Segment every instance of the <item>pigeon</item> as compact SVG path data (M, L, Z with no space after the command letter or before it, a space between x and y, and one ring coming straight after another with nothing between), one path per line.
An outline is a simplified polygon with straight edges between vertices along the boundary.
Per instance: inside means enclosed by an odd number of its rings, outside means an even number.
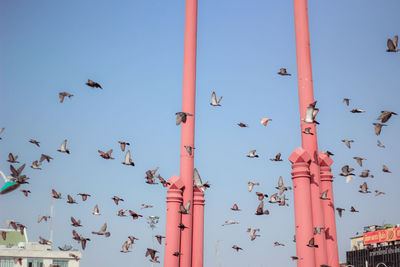
M365 113L365 111L361 109L353 109L349 112L354 113Z
M153 260L155 262L157 262L157 258L159 257L155 256L157 255L155 254L159 252L155 250L150 248L147 248L147 250L145 256L146 257L150 255L152 261Z
M179 112L175 113L176 115L176 124L177 126L181 124L182 123L186 123L187 117L188 116L193 116L192 114L184 112Z
M386 148L385 147L378 139L377 141L377 146L382 148Z
M361 190L359 190L359 192L364 194L369 193L371 193L371 191L368 191L368 187L366 182L365 182L361 185L360 186Z
M264 199L264 197L268 197L268 195L260 192L256 192L256 194L258 197L258 198L260 201Z
M239 206L235 203L231 209L231 210L236 211L242 211L237 207Z
M280 68L280 70L277 74L281 75L282 76L291 76L291 74L287 73L287 72L286 68Z
M219 104L222 99L222 95L217 101L216 93L214 92L212 92L211 101L210 105L215 106L222 106Z
M131 244L134 244L135 242L135 240L140 240L134 236L128 236L128 240L129 239Z
M384 123L388 121L391 117L393 115L398 115L397 113L390 111L381 111L381 113L379 117L378 116L377 120L381 120L382 123Z
M228 221L225 221L224 225L223 223L222 226L228 225L239 224L239 222L230 220L226 220Z
M249 228L248 227L247 232L251 233L250 234L251 241L253 241L257 238L255 237L260 237L260 235L255 234L261 230L257 228Z
M88 82L86 82L86 85L93 88L98 88L103 89L99 83L95 82L92 80L88 79Z
M348 183L355 177L352 175L348 175L346 178L346 183Z
M275 158L270 158L271 161L275 161L275 162L279 161L283 161L281 158L281 153L277 153L279 154L276 154Z
M348 106L349 106L349 103L350 99L348 98L343 98L343 102Z
M18 231L18 227L16 222L11 220L7 220L6 223L6 227L9 228L10 228L10 226L16 231Z
M249 181L248 184L248 190L250 193L255 185L259 186L260 184L257 182L253 182Z
M260 120L261 124L264 124L262 125L267 126L268 122L273 120L269 118L261 118Z
M171 184L168 182L158 174L156 177L160 180L160 182L163 186L164 187L169 187L167 186Z
M353 159L355 159L360 166L361 168L362 166L362 161L367 159L359 157L353 157Z
M374 127L375 133L377 136L380 135L382 127L384 126L388 126L386 124L378 123L373 123Z
M244 128L248 127L248 124L241 122L237 123L238 126L242 128Z
M311 127L308 127L304 129L303 133L306 134L314 135L311 131L310 133Z
M101 215L99 211L99 208L97 204L96 204L92 213L94 215Z
M174 256L178 257L183 254L177 251L173 253L173 257Z
M80 259L78 256L72 253L69 253L69 256L73 258L75 261L79 261Z
M309 247L313 247L318 248L318 245L315 244L314 238L311 238L308 243L307 246Z
M383 165L382 170L383 172L387 173L391 173L391 172L386 165Z
M123 201L125 200L116 196L112 196L114 197L112 198L114 201L117 206L119 202L119 201Z
M110 235L110 232L106 232L107 228L107 223L104 223L104 224L98 232L94 232L93 230L92 234L99 235L103 235L107 237L111 236Z
M41 154L40 160L39 160L41 164L45 159L47 162L51 162L49 161L53 159L53 158L47 155L43 154Z
M300 260L303 259L297 256L291 256L291 258L293 261L296 260Z
M316 115L318 114L319 110L318 108L315 108L317 101L312 102L314 103L309 104L306 111L306 116L305 120L304 117L302 120L306 123L314 123L319 124L315 119Z
M126 151L125 150L125 147L130 145L130 143L122 141L118 141L118 142L120 145L122 152Z
M344 142L349 149L351 148L351 144L350 143L354 142L354 140L350 140L344 139L340 141Z
M69 204L77 204L77 203L68 193L67 198L68 199L67 202Z
M53 188L52 191L52 197L55 199L61 199L62 197L61 198L61 193L57 193Z
M274 246L284 246L286 245L277 241L275 241L274 244Z
M32 169L41 170L40 166L41 164L36 160L34 161L33 161L31 166L30 166Z
M191 213L189 213L191 202L192 201L189 201L183 206L181 203L179 213L183 214L187 214L191 215Z
M257 208L255 215L269 215L269 211L268 210L264 210L263 208L264 206L264 202L262 201L261 200Z
M0 134L6 129L4 127L0 129ZM1 140L2 140L1 136L0 139Z
M382 194L384 194L386 193L378 190L375 190L375 194L376 192L375 196L378 196Z
M142 204L141 207L141 209L149 208L153 208L153 206L148 204Z
M194 185L192 186L195 187L199 188L204 192L207 188L211 187L210 186L207 181L203 183L198 171L195 167L194 169L193 174Z
M63 103L65 97L71 98L73 95L66 92L60 92L59 95L59 99L60 103Z
M345 209L343 208L338 208L340 207L336 208L336 209L338 212L339 217L342 217L343 211L345 211Z
M86 201L88 197L92 196L89 194L84 193L80 193L76 195L80 195L82 197L82 201Z
M350 212L360 212L357 210L352 206L351 205Z
M129 211L128 210L120 209L117 214L117 216L124 217L128 216L124 214L126 213L125 212Z
M156 238L159 244L162 244L162 239L166 237L159 235L155 235Z
M71 245L64 245L63 247L59 247L57 248L61 251L69 251L73 248L72 247Z
M22 191L26 198L27 196L28 198L28 194L32 192L29 190L21 190L20 189L21 193Z
M131 210L129 210L130 216L132 216L133 220L135 220L139 218L140 217L144 217L142 215L138 214Z
M191 155L192 157L193 151L195 148L194 147L185 145L186 146L184 146L186 150L190 157Z
M238 252L240 250L244 250L242 248L236 245L233 245L232 248Z
M387 48L386 52L397 52L399 51L398 46L398 35L397 35L392 39L389 38L387 41L387 45L388 49Z
M132 252L128 250L130 249L129 248L133 245L128 241L125 241L122 246L122 250L120 252L125 253Z
M7 237L7 232L5 231L0 231L0 233L2 237L3 240L5 241Z
M39 223L44 220L44 221L48 222L46 221L51 218L50 216L40 215L39 215L38 219L38 223Z
M368 170L363 170L359 176L363 178L369 178L367 177L374 178L374 176L369 174L370 171Z
M44 245L51 245L52 242L43 238L39 236L40 239L39 244Z
M282 195L285 191L293 189L289 186L287 187L284 185L282 176L280 176L278 180L278 186L276 187L274 187L280 191L279 194Z
M325 191L321 194L320 199L325 200L329 200L331 199L327 197L328 191L327 189L326 191Z
M354 168L350 168L349 165L344 165L342 168L342 173L338 174L341 176L346 176L353 175L355 174L351 172L354 171Z
M284 193L281 198L279 200L279 206L288 206L288 204L286 204L286 202L287 198L286 200Z
M325 153L328 157L333 156L335 155L331 152L327 150Z
M7 161L14 164L16 163L20 163L17 161L18 157L16 154L15 156L11 153L8 154L8 159Z
M247 156L246 154L247 157L252 158L257 158L260 156L255 154L256 152L256 150L251 150Z
M103 151L99 150L97 151L99 152L101 157L104 159L115 159L111 157L111 153L113 152L113 149L111 149L105 153Z
M278 197L278 193L276 193L270 196L270 200L268 202L273 204L274 203L280 203L280 201Z
M65 139L62 143L59 150L56 150L63 153L71 154L70 153L70 152L66 147L67 140Z
M72 224L71 225L75 227L82 227L81 222L79 219L77 222L75 218L71 216L71 219L70 217Z
M182 223L181 222L178 226L178 228L182 231L187 228L189 227L186 226Z
M30 139L29 142L36 145L38 147L40 147L40 142L34 139Z
M314 227L314 235L319 234L321 234L321 231L325 229L325 227Z
M24 260L20 257L18 258L14 258L14 264L17 264L22 265L22 260Z

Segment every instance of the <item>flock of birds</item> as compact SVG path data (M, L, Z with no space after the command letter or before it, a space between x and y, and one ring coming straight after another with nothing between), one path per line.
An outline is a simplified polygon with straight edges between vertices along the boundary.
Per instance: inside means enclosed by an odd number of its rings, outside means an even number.
M255 194L259 202L254 214L258 216L269 215L269 210L265 208L265 200L269 198L268 203L284 207L288 206L285 192L293 188L285 185L281 175L277 182L276 191L271 195L256 190ZM10 164L11 176L7 176L2 172L0 172L6 182L15 182L19 185L29 184L29 177L23 174L26 164L16 167L12 164L19 164L18 156L10 152L7 160ZM78 233L77 229L83 226L81 220L71 216L72 237L84 251L91 238ZM382 129L391 117L398 114L392 111L384 110L377 118L378 122L373 123L375 135L380 136ZM163 187L168 187L168 182L157 173L159 168L157 167L152 170L147 170L145 174L145 183L155 185L158 180ZM319 110L315 102L308 105L306 117L302 119L305 123L314 124L320 124L315 120ZM126 166L135 166L129 149L125 152L130 143L125 141L118 141L121 151L126 153L121 163ZM40 159L33 161L30 167L35 170L41 170L44 163L51 163L53 157L41 153ZM116 215L120 217L130 217L135 221L144 216L130 209L119 209ZM129 234L122 245L120 252L125 253L131 252L132 246L138 238ZM346 177L346 183L350 182L355 176L355 169L346 164L339 175ZM198 171L194 168L194 186L205 190L211 186L207 182L203 182ZM159 263L158 251L153 248L147 248L145 255L153 263ZM387 52L398 52L398 35L387 41ZM23 233L26 226L10 219L5 223L7 227ZM107 222L97 231L91 231L92 235L103 236L107 239L111 234L107 229ZM194 116L185 112L176 112L176 126L186 122L187 116ZM221 107L222 96L217 98L216 93L212 92L210 106ZM100 157L106 160L115 160L112 156L113 148L105 152L99 149L98 152ZM260 228L247 228L251 242L259 236ZM61 153L72 154L67 147L67 141L65 138L57 151ZM67 92L59 92L59 102L64 103L66 97L70 98L74 96ZM358 175L362 178L374 178L370 170L365 169ZM371 193L366 182L360 185L359 193L366 194ZM100 84L89 79L86 85L93 88L103 89ZM71 205L78 204L73 195L67 194L66 203ZM180 213L189 214L191 202L180 207ZM51 194L54 199L63 200L62 194L53 188ZM248 191L252 192L255 186L259 186L260 182L248 181ZM37 223L46 222L52 218L47 215L39 215ZM88 193L77 193L76 195L81 197L82 203L92 196ZM117 207L125 199L115 196L111 198ZM247 158L259 158L255 149L248 152ZM361 168L365 159L360 156L355 156L354 159ZM39 236L39 244L50 245L51 241ZM277 74L283 76L291 76L285 68L281 68ZM93 216L101 215L99 206L97 203L93 209ZM350 149L354 140L343 139L342 142ZM267 118L261 118L260 122L264 127L273 119ZM40 141L31 138L28 142L40 148ZM241 211L237 203L233 203L231 210L236 213ZM228 219L222 226L238 224L239 222ZM279 152L271 161L276 162L283 161ZM19 190L28 198L31 192L28 188ZM363 109L353 108L350 113L365 113ZM187 154L192 155L194 147L185 146ZM72 246L67 245L58 248L63 251L70 251ZM314 238L311 238L307 246L312 247L318 247L314 242ZM336 207L340 218L345 210L345 208ZM161 245L164 236L156 235L157 242ZM382 165L382 172L390 173L389 167ZM7 231L0 231L3 240L7 239ZM240 122L236 124L242 128L249 127L246 123ZM70 252L70 257L78 261L80 257ZM141 209L151 208L154 206L147 204L142 204ZM244 249L236 244L231 247L237 251ZM285 246L285 244L275 240L274 246ZM349 107L350 99L344 97L343 102ZM375 197L386 193L376 189ZM321 199L327 199L327 190L321 194ZM313 135L309 128L305 128L303 133ZM378 139L377 146L381 148L386 148ZM314 229L316 233L321 233L322 227L318 227ZM359 212L352 205L349 212ZM183 231L187 227L181 224L177 226ZM326 151L327 156L334 156L332 152ZM16 258L15 262L21 264L21 258ZM173 254L178 257L181 253L177 251ZM0 135L4 133L5 127L0 130ZM293 261L301 258L292 256Z

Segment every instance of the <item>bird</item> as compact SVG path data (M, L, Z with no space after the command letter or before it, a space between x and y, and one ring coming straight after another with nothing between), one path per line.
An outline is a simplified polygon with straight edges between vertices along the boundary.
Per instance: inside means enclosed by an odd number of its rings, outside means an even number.
M358 191L361 193L365 193L363 194L370 193L372 192L370 191L368 191L368 187L366 182L365 182L361 185L360 186L361 190Z
M325 153L328 157L333 156L335 155L331 152L327 150Z
M176 114L175 112L176 118L176 124L177 126L181 124L182 123L186 123L187 117L188 116L193 116L192 114L184 112L177 112Z
M122 246L122 250L120 252L125 253L132 252L128 250L130 249L128 248L131 248L132 244L130 241L125 241Z
M257 158L260 156L255 154L256 152L256 150L251 150L247 156L246 154L247 157L252 158Z
M346 176L353 175L355 174L351 172L354 171L354 168L350 168L349 165L344 165L341 170L343 171L338 175L342 176Z
M208 188L210 187L210 183L209 185L208 181L204 182L202 180L197 169L195 168L194 167L193 176L194 183L193 187L195 187L200 188L203 192Z
M244 128L248 127L248 124L241 122L237 123L238 126L242 128Z
M39 240L39 244L46 245L51 245L52 242L43 238L39 236L40 242Z
M190 199L185 205L182 205L181 203L179 213L184 214L190 214L191 216L191 213L189 213L191 203Z
M38 219L38 223L39 223L44 220L44 221L48 222L46 221L51 218L50 216L40 215L39 215Z
M81 222L79 219L78 221L73 217L71 215L71 219L70 217L72 224L71 225L75 227L82 227Z
M384 194L386 193L378 190L375 190L375 194L376 192L375 196L378 196L382 194Z
M391 173L391 172L386 165L383 165L382 170L383 172L387 173Z
M73 95L68 93L69 92L60 92L59 95L59 99L60 103L63 103L65 97L71 98Z
M240 250L244 250L242 248L236 245L233 245L232 248L238 252Z
M306 123L314 123L319 124L315 119L316 115L318 114L319 110L318 108L315 108L317 101L312 102L314 103L309 104L306 111L306 118L303 118L302 121L304 121Z
M283 194L279 200L279 206L288 206L290 205L286 204L286 200L288 199L285 198L285 194Z
M7 238L7 232L5 231L0 231L0 233L2 237L3 240L5 241Z
M117 142L121 145L120 146L123 153L125 151L125 147L130 145L130 143L123 141L119 141Z
M73 248L72 247L71 245L64 245L63 247L59 247L57 248L61 251L69 251Z
M27 196L28 198L28 194L32 192L29 190L21 190L20 189L21 193L22 191L26 198Z
M92 197L91 196L90 194L83 193L79 193L76 195L80 195L82 197L82 201L86 201L88 197Z
M275 162L279 161L283 161L281 158L281 153L277 153L279 154L276 154L275 158L270 158L271 161L275 161Z
M124 217L128 216L124 214L126 213L125 212L129 211L128 210L120 209L117 214L117 216Z
M175 252L171 255L178 257L183 254L177 251Z
M359 176L359 177L366 178L371 177L369 178L374 178L374 176L369 174L370 170L363 170Z
M249 181L248 184L248 190L250 193L255 185L259 186L260 184L257 182L253 182Z
M262 201L261 200L257 208L255 215L269 215L269 211L268 210L264 210L264 202Z
M101 215L99 211L99 208L97 204L96 204L92 213L94 215Z
M104 159L115 159L111 157L111 153L113 152L113 149L110 149L110 150L106 152L106 153L100 150L97 151L99 152L101 157Z
M284 185L282 176L280 176L278 180L278 186L276 187L274 187L280 191L279 194L282 195L285 191L293 189L289 186L286 186Z
M355 177L352 175L348 175L346 178L346 183L348 183Z
M377 146L382 148L386 148L385 147L378 139L377 141Z
M149 208L153 208L153 206L148 204L141 204L141 209Z
M279 203L280 201L279 196L278 198L278 193L276 193L270 196L270 200L268 202L273 204L274 203Z
M225 223L221 225L223 226L228 225L239 224L239 222L230 220L228 220L224 222Z
M362 166L362 161L367 159L359 157L353 157L353 159L355 159L360 166L361 168Z
M98 88L103 89L99 83L95 82L92 80L88 79L88 82L84 83L88 86L94 88Z
M30 139L29 142L36 145L38 147L40 147L40 142L34 139Z
M125 200L116 196L113 196L112 198L116 205L120 204L119 203L119 201L123 201Z
M350 99L348 98L343 98L343 102L348 106L349 106L349 103Z
M67 202L69 204L78 204L68 193L67 198L68 199Z
M395 35L393 39L390 39L390 37L387 41L387 45L388 49L387 48L386 52L397 52L399 51L398 46L398 35Z
M349 149L351 148L351 144L350 143L354 142L354 140L350 140L344 139L340 141L344 142Z
M286 68L280 68L280 70L277 74L281 75L282 76L291 76L291 74L287 73L287 72Z
M257 238L255 237L260 237L260 235L255 234L261 230L258 228L249 228L248 227L247 232L251 233L250 234L251 241L253 241Z
M309 247L313 247L318 248L318 245L315 244L314 238L311 238L308 243L307 246Z
M189 227L186 226L182 223L181 222L178 226L179 229L183 231L185 229Z
M264 197L268 197L268 195L260 192L256 192L256 194L258 197L258 198L260 201L264 199Z
M69 253L69 256L73 258L75 261L79 261L80 259L78 256L72 253Z
M184 146L186 151L189 155L190 156L192 156L193 152L193 151L195 148L191 146L186 145Z
M53 188L52 191L52 197L55 199L61 199L62 197L61 198L61 193L57 193Z
M159 235L155 235L156 238L159 244L162 244L162 239L166 237Z
M107 237L111 236L110 235L110 232L105 231L107 230L107 223L104 223L104 224L98 232L94 232L93 230L92 234L99 235L103 235Z
M361 109L353 109L349 111L352 113L365 113L365 111Z
M286 245L277 241L275 241L274 244L274 246L284 246Z
M15 156L11 153L8 154L8 159L7 161L11 163L20 163L17 161L18 157L16 154Z
M314 235L317 234L321 234L321 231L325 229L325 227L314 227Z
M70 153L70 152L66 147L67 139L65 139L62 143L59 150L56 150L63 153L71 154Z
M268 122L273 120L269 118L261 118L260 121L262 125L267 126Z
M291 258L293 261L296 260L302 260L302 258L297 256L291 256Z
M157 253L159 252L155 250L150 248L147 248L147 250L145 256L146 257L150 256L152 260L157 260L155 259L159 257L156 257L156 253Z
M380 123L373 123L374 127L375 133L377 136L380 135L382 127L384 126L388 126L386 124Z
M135 242L135 240L140 240L134 236L130 236L132 235L128 236L128 240L129 239L131 244L134 244Z
M53 158L45 154L41 154L40 160L39 160L41 164L45 159L47 162L51 162L49 161L53 159Z
M231 210L236 211L242 211L237 207L239 206L235 203L231 209Z
M23 259L20 257L16 258L18 257L14 258L14 264L17 264L22 265L22 263Z
M167 186L171 184L168 182L158 174L156 177L157 178L158 178L160 182L163 186L164 187L169 187Z
M329 190L326 190L321 194L320 199L325 200L329 200L331 199L327 197L328 191Z
M338 208L340 207L336 208L336 209L338 212L339 217L342 217L343 211L345 211L345 209L343 208Z
M398 115L397 113L390 111L381 111L381 113L379 117L378 116L377 120L381 120L382 123L384 123L388 121L391 117L393 115Z
M6 129L4 127L0 129L0 134ZM2 140L1 136L0 139L1 140Z
M360 212L357 210L352 206L351 205L350 212Z
M222 99L222 95L217 101L216 93L214 92L213 91L211 97L211 101L210 105L215 106L222 106L219 104Z
M135 220L139 218L140 217L144 217L142 215L138 214L131 210L129 210L130 216L132 216L133 220Z
M41 164L36 160L34 161L33 161L30 167L33 169L40 170L41 170L40 166Z
M304 129L303 133L306 134L314 135L311 131L310 133L311 127L308 127Z

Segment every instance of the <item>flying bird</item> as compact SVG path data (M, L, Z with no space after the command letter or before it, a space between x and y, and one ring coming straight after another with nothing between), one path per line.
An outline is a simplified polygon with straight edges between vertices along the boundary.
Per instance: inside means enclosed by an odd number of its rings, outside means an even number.
M57 248L61 251L70 251L73 247L70 245L65 245L63 247L59 247Z
M257 158L260 156L255 154L256 152L256 150L251 150L247 156L246 154L247 157L252 158Z
M190 214L191 216L191 213L189 213L190 205L191 205L191 201L189 201L184 205L181 204L180 207L179 213L184 214Z
M350 140L344 139L340 141L344 142L349 149L351 148L351 143L355 141L354 140Z
M104 224L98 232L94 232L93 230L92 234L99 235L103 235L107 237L111 236L110 235L110 232L105 231L107 230L107 223L104 223Z
M43 154L41 154L40 161L41 164L45 159L47 162L51 162L49 161L53 159L53 158L47 155Z
M368 191L368 187L366 182L365 182L361 185L360 186L361 190L358 191L361 193L365 193L363 194L370 193L372 192L370 191Z
M267 126L268 122L273 120L269 118L261 118L260 120L261 124L264 124L262 125Z
M106 153L100 150L97 151L99 152L101 157L104 159L115 159L111 157L111 153L113 152L113 149L110 149L110 150L106 152Z
M343 102L348 106L349 106L350 99L348 98L343 98Z
M193 151L195 148L191 146L186 145L184 146L186 150L186 152L190 155L188 156L192 156L193 152Z
M279 154L276 154L275 158L270 158L271 161L275 161L275 162L279 161L283 161L281 158L281 153L277 153Z
M338 212L339 217L342 217L343 211L345 211L345 209L343 208L338 208L340 207L336 208L336 209Z
M308 127L304 129L303 133L306 134L315 135L310 131L311 129L311 127Z
M71 225L75 227L82 227L81 222L79 219L78 221L73 217L71 215L71 219L70 217L72 224Z
M262 201L261 200L257 208L255 215L269 215L269 211L268 210L264 210L264 202Z
M155 235L156 238L159 244L162 244L162 239L166 237L159 235Z
M315 119L316 115L318 114L319 110L318 108L315 108L317 101L312 102L314 103L309 104L306 111L306 116L305 120L304 117L302 120L306 123L314 123L319 124Z
M60 103L63 103L65 97L71 98L73 95L66 92L60 92L59 95L59 99Z
M231 209L231 210L236 211L242 211L237 207L239 206L235 203Z
M29 142L36 145L38 147L40 147L40 142L34 139L30 139Z
M361 168L362 166L362 161L367 159L359 157L353 157L353 159L355 159L360 166Z
M32 192L29 190L21 190L21 193L22 191L26 198L27 196L28 198L28 194Z
M122 151L124 152L125 151L125 147L130 145L130 143L122 141L118 141L118 142L120 145Z
M158 257L159 256L155 256L157 255L155 254L159 252L155 250L150 248L147 248L147 250L145 256L146 257L148 257L150 254L150 259L151 257L150 261L154 262L159 263L158 259L157 261Z
M46 223L47 221L47 220L51 218L50 216L40 215L39 215L38 219L38 223L39 223L44 220Z
M69 204L77 204L77 203L68 193L67 198L68 199L67 202Z
M365 111L361 109L353 109L349 112L354 113L365 113Z
M208 187L209 189L210 185L207 180L204 184L201 178L197 169L195 168L194 167L193 176L194 183L193 187L201 188L200 189L204 192Z
M255 234L261 230L257 228L249 228L248 227L247 232L251 233L250 234L251 241L253 241L257 238L255 237L260 237L260 235Z
M99 208L97 204L96 204L92 213L94 215L101 215L99 211Z
M376 192L375 196L378 196L382 194L384 194L386 193L378 190L375 190L375 194Z
M88 79L88 82L86 82L86 85L93 88L98 88L103 89L99 83L95 82L92 80Z
M291 74L287 73L287 72L286 68L280 68L280 70L277 74L281 75L282 76L291 76Z
M344 165L342 168L342 173L338 174L341 176L346 176L353 175L355 174L351 172L354 171L354 168L350 168L349 165Z
M363 178L369 178L367 177L374 178L374 176L369 174L370 170L363 170L359 176Z
M117 206L119 203L119 201L123 201L125 200L116 196L112 196L114 197L112 198Z
M55 199L61 199L62 197L61 198L61 193L57 193L53 188L52 191L52 197Z
M0 134L6 129L4 127L0 129ZM2 140L1 136L0 139L1 140Z
M327 197L328 191L327 189L326 191L325 191L321 194L320 199L325 200L329 200L331 199Z
M41 164L36 160L34 161L33 161L30 167L33 169L40 170L41 170L40 166Z
M360 212L357 210L352 206L351 205L350 212Z
M225 223L221 225L223 226L228 225L239 224L239 222L230 220L228 220L224 222Z
M393 115L398 115L397 113L390 111L381 111L381 113L379 117L378 116L377 120L381 120L382 123L384 123L388 121L391 117Z
M249 181L248 184L248 190L250 193L255 185L259 186L260 184L257 182L253 182Z
M232 248L238 252L240 250L244 250L242 248L236 245L233 245Z
M378 139L377 141L377 146L382 148L386 148L385 147Z
M313 247L318 248L318 245L315 244L314 238L311 238L308 243L307 246L309 247Z
M84 193L80 193L76 195L80 195L82 197L82 201L86 201L88 197L92 197L90 196L92 195Z
M140 217L144 217L142 215L138 214L131 210L129 210L130 216L132 216L133 220L135 220L139 218Z
M120 209L117 214L117 216L124 217L128 216L124 214L126 213L125 212L129 211L128 210Z
M125 253L132 252L128 249L132 247L132 243L129 241L125 241L122 246L122 250L120 252Z
M62 143L59 150L56 150L63 153L71 154L70 153L70 152L66 147L67 140L65 139Z
M193 116L192 114L184 112L179 112L175 113L176 117L176 125L180 125L182 123L186 123L187 117L188 116Z
M280 176L278 180L278 186L276 187L275 188L279 190L280 195L282 195L285 191L293 189L290 186L286 186L284 185L282 176Z
M382 127L384 126L388 126L386 124L378 123L373 123L374 127L375 133L377 136L380 135Z
M153 208L153 206L148 204L142 204L141 207L141 209L152 208Z
M242 128L244 128L248 127L248 124L241 122L237 123L238 126Z
M256 194L258 197L258 198L260 201L264 199L265 196L267 199L268 195L260 192L256 192Z
M391 172L386 165L383 165L382 170L383 172L387 173L391 173Z
M16 163L20 163L17 161L18 157L16 154L15 156L11 153L8 154L8 159L7 161L14 164Z
M216 93L214 92L212 92L211 101L210 105L215 106L222 106L219 104L222 99L222 95L217 101Z
M277 241L275 241L274 244L274 246L284 246L286 245Z
M270 200L268 202L273 204L274 203L280 203L280 200L278 196L278 193L276 193L270 196Z
M390 37L387 41L387 45L388 49L387 48L386 52L397 52L399 51L398 46L398 35L395 35L393 39L390 39Z

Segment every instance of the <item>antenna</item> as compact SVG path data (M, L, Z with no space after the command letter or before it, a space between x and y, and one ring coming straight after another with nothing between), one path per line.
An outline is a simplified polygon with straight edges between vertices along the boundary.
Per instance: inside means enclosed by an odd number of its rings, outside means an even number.
M52 250L53 236L53 225L54 209L54 199L51 193L51 199L50 216L50 241L51 243L50 244Z

